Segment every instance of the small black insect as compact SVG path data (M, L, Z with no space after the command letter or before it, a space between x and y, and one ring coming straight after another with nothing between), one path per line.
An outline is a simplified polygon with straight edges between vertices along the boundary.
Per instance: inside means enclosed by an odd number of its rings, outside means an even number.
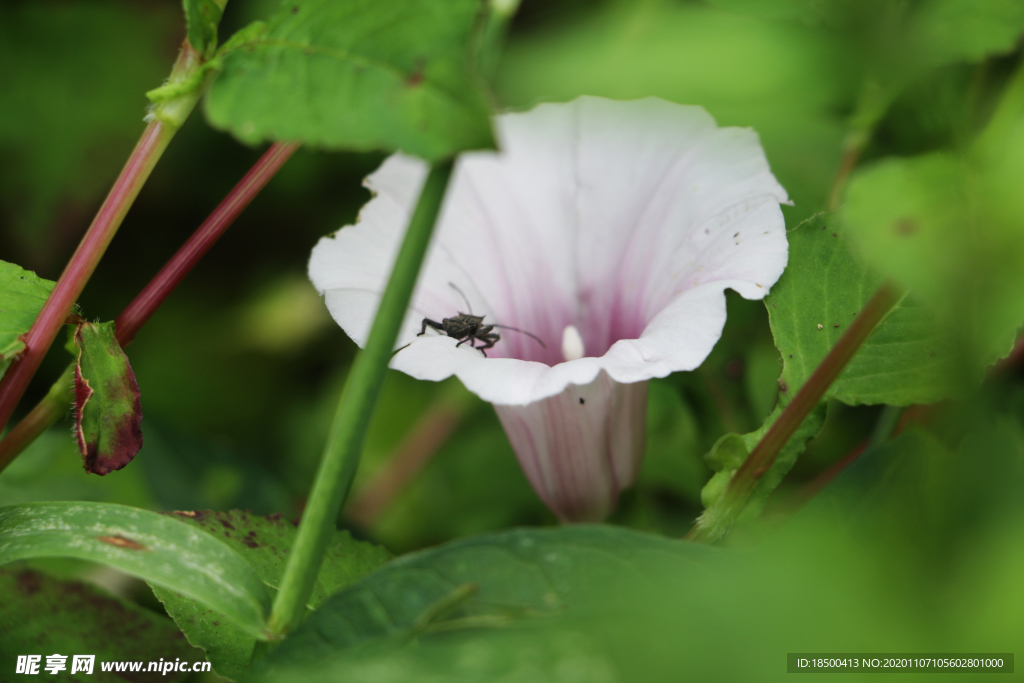
M416 335L421 336L425 334L428 326L458 340L457 347L469 341L471 347L479 350L486 357L486 349L492 348L500 339L500 335L492 330L496 328L513 330L529 336L546 348L544 342L536 336L530 333L514 327L497 324L483 324L484 316L473 315L471 306L465 294L453 283L448 284L463 297L470 313L459 312L457 316L450 318L444 318L440 323L428 318L422 319L421 332ZM476 340L483 343L479 347L475 345Z

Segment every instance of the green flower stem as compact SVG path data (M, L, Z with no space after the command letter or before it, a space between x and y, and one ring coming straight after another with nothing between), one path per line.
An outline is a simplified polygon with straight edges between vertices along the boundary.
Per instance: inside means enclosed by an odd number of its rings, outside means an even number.
M122 347L127 346L142 326L290 157L300 145L280 142L272 145L189 239L116 319L116 337ZM71 399L71 380L74 365L70 366L51 388L47 395L22 421L0 440L0 473L25 448L56 422L67 412Z
M32 326L24 338L26 348L20 357L12 363L0 382L0 430L6 424L52 343L142 187L183 120L203 92L198 90L173 101L161 103L151 112L150 121L122 171ZM172 70L172 79L188 78L190 71L201 67L201 59L186 41Z
M876 327L902 298L903 293L890 283L884 283L858 314L854 321L825 357L734 475L724 493L727 508L738 509L743 506L761 478L773 464L780 451L823 397L825 393ZM686 538L701 541L708 540L708 529L696 526Z
M336 520L347 495L357 468L366 432L403 318L408 307L445 193L452 170L452 161L446 161L433 166L424 186L383 296L365 348L357 355L338 405L318 472L301 521L296 539L290 553L268 623L268 631L283 637L303 620L308 600L320 569L328 538L334 532Z

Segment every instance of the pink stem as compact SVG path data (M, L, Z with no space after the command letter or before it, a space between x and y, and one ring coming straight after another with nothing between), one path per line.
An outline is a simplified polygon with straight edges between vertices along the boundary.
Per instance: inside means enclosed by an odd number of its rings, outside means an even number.
M117 318L115 325L117 339L122 346L129 344L144 323L205 254L276 173L299 146L295 144L274 143L183 246ZM0 442L0 472L4 469L24 448L59 419L66 411L70 394L70 379L63 376L44 399L16 426Z
M174 133L159 121L152 121L146 128L121 173L29 331L22 337L27 349L10 366L0 382L0 430L6 424L28 385L125 216L127 212Z
M291 156L300 145L277 142L272 145L189 239L115 320L116 337L122 346L130 344L137 332L170 294Z

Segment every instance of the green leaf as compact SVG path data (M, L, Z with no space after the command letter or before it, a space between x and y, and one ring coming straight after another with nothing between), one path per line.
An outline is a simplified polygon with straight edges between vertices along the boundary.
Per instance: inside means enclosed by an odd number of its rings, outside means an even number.
M706 457L708 464L717 472L707 483L701 493L701 500L706 507L698 522L701 527L709 530L709 537L713 539L723 536L734 524L755 518L761 514L769 497L792 468L810 440L820 432L825 420L827 410L825 401L820 402L800 426L779 453L769 469L759 480L754 490L740 505L730 504L724 494L731 478L782 413L785 406L781 404L769 415L758 430L745 434L727 434L720 438Z
M884 280L881 275L867 269L851 250L846 231L832 215L818 214L788 233L790 264L765 301L776 346L784 360L780 384L780 403L786 403L805 382ZM932 403L953 396L957 388L954 374L956 355L953 336L940 323L934 309L907 297L880 323L825 395L850 405L871 404L907 405Z
M940 153L905 159L889 159L858 172L850 181L843 218L865 261L931 303L953 335L976 377L978 369L1010 351L1017 328L1024 322L1024 300L1017 292L1024 265L1024 202L1018 186L1024 170L1024 127L1018 124L1007 139L998 140L999 149L990 157L964 160Z
M0 569L0 670L14 672L17 654L42 654L40 673L45 676L46 655L60 653L68 656L59 680L86 683L124 683L123 674L106 673L101 670L100 661L154 661L179 659L192 662L202 661L202 653L191 647L172 621L147 609L115 597L92 585L76 581L62 581L31 569ZM72 654L90 654L96 656L92 672L71 674L73 663ZM179 682L191 674L170 672L162 680Z
M232 548L212 536L178 520L156 513L120 505L84 502L33 503L0 508L0 563L39 557L72 557L101 563L194 598L221 612L255 638L264 638L263 623L270 604L268 591L255 570Z
M463 150L494 147L488 102L473 68L474 47L481 24L481 4L476 0L297 0L285 2L258 37L237 42L223 55L223 71L206 97L209 122L251 144L267 140L286 140L329 149L403 151L432 161L447 158Z
M699 523L718 537L734 524L759 515L768 498L824 423L826 399L834 398L850 405L871 404L911 405L933 403L956 394L960 385L956 381L956 352L952 337L939 322L933 309L905 297L876 328L777 457L740 510L722 496L732 476L839 339L853 319L880 286L884 278L866 269L851 251L844 232L832 215L817 214L789 232L789 266L765 300L775 344L783 359L778 405L759 430L746 434L728 434L719 439L706 459L716 473L701 492L705 510Z
M19 354L26 346L20 337L28 331L47 299L55 283L38 277L33 273L11 263L0 261L0 376L2 376L11 360Z
M187 23L187 36L190 44L199 54L209 58L215 50L217 43L217 31L223 10L222 3L215 0L183 0L184 9Z
M1008 53L1014 50L1024 30L1024 4L1016 0L933 0L923 4L917 14L914 29L914 37L926 47L933 63L940 64L959 62L978 62L991 55Z
M276 588L283 572L287 555L294 541L296 529L292 523L284 520L279 516L259 517L238 510L223 512L202 511L170 513L178 518L218 537L238 552L253 568L264 584ZM217 612L175 590L153 585L153 591L193 645L203 648L217 673L232 680L237 680L250 665L256 640L252 635ZM389 560L391 555L381 547L355 540L345 531L337 531L329 544L326 557L309 603L311 608L317 607L329 596Z
M130 462L142 446L141 420L142 416L139 387L128 360L115 336L114 322L92 324L82 320L71 331L69 346L73 344L77 354L74 377L75 389L75 435L88 472L103 475L122 468Z
M615 604L615 592L608 592L609 581L623 580L632 585L657 585L659 578L693 569L718 554L708 548L616 527L582 526L514 530L462 539L436 548L398 558L334 596L265 659L255 665L247 681L358 680L372 661L383 667L394 658L403 663L399 670L408 670L408 659L415 658L408 641L414 634L422 644L430 633L467 629L467 636L487 635L492 627L529 623L536 617L572 614L597 600L604 606Z

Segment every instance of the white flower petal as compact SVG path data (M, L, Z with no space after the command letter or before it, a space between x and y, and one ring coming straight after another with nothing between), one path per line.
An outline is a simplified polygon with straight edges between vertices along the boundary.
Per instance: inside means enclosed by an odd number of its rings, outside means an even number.
M458 375L470 390L497 404L524 404L558 394L569 384L592 382L601 368L617 381L634 382L698 367L717 341L725 318L724 289L732 288L748 299L762 298L785 267L788 252L780 204L788 198L771 173L755 133L747 129L719 128L704 110L654 99L620 102L586 97L565 105L542 105L528 113L501 116L498 126L503 152L462 155L443 207L434 241L396 346L412 344L393 359L392 367L429 380ZM422 162L395 155L366 181L376 193L356 224L320 241L313 253L309 274L335 318L358 344L363 344L426 172ZM485 323L512 326L541 337L547 348L520 332L498 329L501 339L486 358L466 345L455 350L455 339L432 340L433 329L417 339L424 317L440 322L461 312L485 315ZM567 325L575 325L590 357L564 363L559 342Z
M705 110L652 99L629 102L582 98L566 105L542 105L527 113L502 116L497 124L503 152L464 154L458 162L424 267L400 333L391 366L419 379L440 380L456 374L469 390L494 404L524 469L539 494L564 521L600 519L613 507L619 491L632 483L642 454L647 379L698 367L718 340L725 321L725 289L732 289L749 299L762 299L781 274L789 256L780 204L789 200L770 172L756 135L748 129L718 128ZM424 163L395 154L366 183L376 196L364 209L357 224L319 242L310 260L310 276L335 318L356 342L363 346L427 171ZM478 315L502 337L486 356L470 346L480 340L449 337L423 321L430 318L440 328L461 313Z
M606 373L600 373L593 382L580 386L569 386L558 394L524 406L499 405L495 408L527 477L544 502L565 522L600 521L614 508L619 492L633 483L644 445L647 383L622 384L612 381Z

